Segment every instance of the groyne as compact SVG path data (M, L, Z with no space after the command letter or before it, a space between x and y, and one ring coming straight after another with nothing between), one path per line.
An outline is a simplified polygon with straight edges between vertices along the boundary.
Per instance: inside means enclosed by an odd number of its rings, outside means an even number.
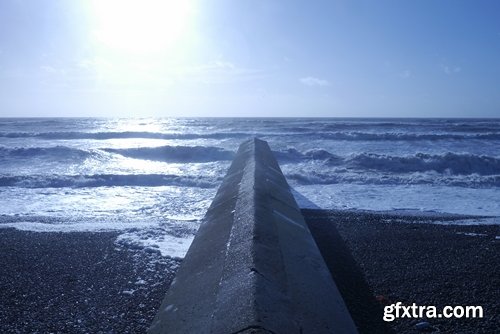
M149 330L149 334L164 333L215 333L220 334L245 333L273 333L277 334L310 333L358 333L349 313L299 209L283 174L267 143L256 138L242 143L167 294Z

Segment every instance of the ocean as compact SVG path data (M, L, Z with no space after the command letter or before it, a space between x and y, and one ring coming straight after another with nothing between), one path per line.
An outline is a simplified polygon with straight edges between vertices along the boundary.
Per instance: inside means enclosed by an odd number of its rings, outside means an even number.
M183 258L201 221L215 194L240 143L246 139L256 137L268 141L301 207L335 210L372 211L388 214L431 216L466 215L455 224L500 224L500 119L453 119L221 118L106 119L96 118L0 118L0 226L40 232L121 231L116 244L156 249L166 256Z

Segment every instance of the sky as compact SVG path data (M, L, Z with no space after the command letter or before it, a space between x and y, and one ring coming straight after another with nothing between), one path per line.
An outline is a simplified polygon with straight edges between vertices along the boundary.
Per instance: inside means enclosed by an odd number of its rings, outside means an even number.
M500 1L420 0L411 1L367 0L117 0L0 0L0 117L87 116L122 117L228 116L353 117L500 117Z

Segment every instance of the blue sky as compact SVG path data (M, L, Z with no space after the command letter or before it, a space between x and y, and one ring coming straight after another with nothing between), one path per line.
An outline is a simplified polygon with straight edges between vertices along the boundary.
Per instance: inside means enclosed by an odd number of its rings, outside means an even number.
M1 0L0 5L0 116L241 116L406 117L500 117L500 1L444 1L438 0L398 1L200 0L90 0L82 1L44 0Z

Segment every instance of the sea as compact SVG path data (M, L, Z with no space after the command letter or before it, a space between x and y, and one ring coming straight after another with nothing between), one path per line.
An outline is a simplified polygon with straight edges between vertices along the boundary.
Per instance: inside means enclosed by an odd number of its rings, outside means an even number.
M330 210L377 212L390 215L449 216L464 217L452 221L456 224L500 224L500 119L431 119L283 118L154 118L132 119L78 118L0 118L0 227L39 232L118 232L117 244L149 248L169 257L183 258L241 142L254 137L268 141L290 185L300 207Z

